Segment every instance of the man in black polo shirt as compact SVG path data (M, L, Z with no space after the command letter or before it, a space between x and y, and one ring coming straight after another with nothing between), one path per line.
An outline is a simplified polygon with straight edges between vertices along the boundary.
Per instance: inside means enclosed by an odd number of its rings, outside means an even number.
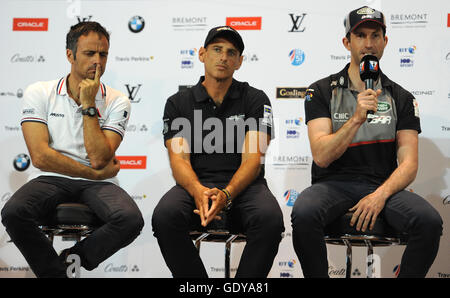
M177 184L165 194L156 207L152 219L153 229L165 260L174 277L207 277L206 271L195 247L189 237L189 232L192 226L205 227L218 218L221 210L227 210L227 217L232 229L241 230L247 237L247 242L235 277L267 277L278 249L284 227L281 210L278 203L268 188L264 175L263 157L272 136L272 112L270 102L265 93L233 78L234 71L240 68L243 58L242 53L244 46L242 39L237 31L227 26L212 28L206 38L204 45L199 51L199 60L204 63L205 75L200 78L198 84L189 89L177 93L168 99L164 111L164 139L168 152L173 175Z
M312 186L302 192L295 203L292 211L293 243L305 277L328 277L327 254L323 231L325 226L349 211L354 211L350 224L360 230L372 229L378 216L382 216L395 230L409 232L409 239L401 261L399 277L425 277L436 256L442 231L442 221L437 211L426 201L416 194L404 190L415 178L418 167L418 135L421 131L417 103L413 95L389 79L382 72L373 89L367 89L359 74L359 65L364 55L373 55L380 59L387 43L385 20L382 13L369 7L362 7L349 13L345 21L346 35L343 39L343 44L351 53L351 61L342 71L314 83L308 88L305 100L305 110L310 144L314 162L312 166ZM371 122L366 121L368 111L375 112Z

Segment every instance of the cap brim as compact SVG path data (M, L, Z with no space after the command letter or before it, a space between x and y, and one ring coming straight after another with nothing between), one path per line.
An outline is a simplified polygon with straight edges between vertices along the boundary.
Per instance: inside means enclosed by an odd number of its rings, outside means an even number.
M204 46L206 47L208 45L214 40L217 38L223 38L228 40L233 43L242 55L242 52L244 47L242 39L239 35L232 31L223 31L215 34L208 39Z
M362 20L353 26L348 32L352 32L358 27L362 24L366 22L374 22L378 24L384 29L386 29L386 25L379 21L374 19L365 19L363 20Z

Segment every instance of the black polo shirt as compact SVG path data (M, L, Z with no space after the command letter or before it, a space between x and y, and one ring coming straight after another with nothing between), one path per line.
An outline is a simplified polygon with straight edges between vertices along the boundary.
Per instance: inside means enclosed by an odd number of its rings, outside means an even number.
M313 162L312 169L312 183L333 179L341 179L350 180L360 178L379 184L383 183L397 167L397 161L396 134L398 130L412 129L421 132L417 103L413 95L382 73L374 88L376 90L381 88L382 92L378 99L378 108L371 122L365 121L360 127L352 142L342 156L333 162L326 168L321 168ZM307 90L305 98L305 109L306 123L313 119L324 117L331 119L333 133L340 129L354 113L356 109L358 91L351 89L348 74L349 63L342 71L313 83Z
M165 107L163 119L164 123L164 141L176 137L183 137L188 141L190 148L190 160L194 171L202 182L228 182L240 166L241 162L242 146L244 142L246 131L263 131L272 137L272 128L273 124L271 103L269 99L263 91L252 87L247 82L240 82L234 79L220 106L216 105L202 84L204 77L202 76L196 85L188 89L182 90L168 98ZM259 176L255 181L264 180L264 164Z

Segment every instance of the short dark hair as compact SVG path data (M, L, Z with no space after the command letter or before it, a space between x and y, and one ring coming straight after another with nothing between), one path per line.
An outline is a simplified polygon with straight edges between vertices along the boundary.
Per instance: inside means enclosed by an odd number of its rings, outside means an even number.
M97 22L89 21L81 22L75 25L71 26L70 30L66 36L66 49L72 50L75 60L76 58L77 45L79 37L83 35L87 35L91 32L95 32L101 35L105 36L109 44L109 34L104 27Z

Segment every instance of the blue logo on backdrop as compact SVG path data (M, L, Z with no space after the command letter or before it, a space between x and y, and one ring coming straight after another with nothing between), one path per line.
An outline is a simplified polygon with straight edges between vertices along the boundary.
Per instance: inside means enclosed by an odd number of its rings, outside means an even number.
M20 154L16 156L13 162L13 164L14 168L18 171L24 171L29 167L30 163L30 158L28 155L24 154Z
M296 190L292 189L288 189L284 194L284 198L287 206L292 207L294 204L299 194Z
M128 27L133 33L137 33L141 32L144 28L145 24L145 20L142 17L138 16L134 16L129 20Z
M302 50L298 49L292 49L289 54L290 60L292 65L297 66L302 65L305 59L305 54Z

